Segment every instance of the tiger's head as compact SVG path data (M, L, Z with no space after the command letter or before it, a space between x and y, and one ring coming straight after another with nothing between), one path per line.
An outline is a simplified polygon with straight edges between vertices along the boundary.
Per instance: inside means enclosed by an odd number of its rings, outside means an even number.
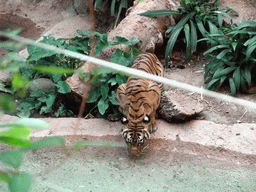
M125 117L124 116L121 120L122 124L126 127L123 130L122 134L125 141L127 145L129 153L133 156L138 156L143 148L145 146L144 145L149 138L152 131L152 124L151 119L149 115L144 115L136 119L129 117L131 116Z

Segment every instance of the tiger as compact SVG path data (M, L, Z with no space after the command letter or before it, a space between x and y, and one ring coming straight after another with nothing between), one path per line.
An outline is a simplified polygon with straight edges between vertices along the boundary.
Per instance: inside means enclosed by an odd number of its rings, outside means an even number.
M156 125L155 115L160 103L161 93L163 89L163 85L161 83L157 83L151 80L137 78L130 76L125 84L121 84L117 89L116 96L119 102L119 110L123 115L121 122L124 126L122 131L122 135L127 145L128 151L132 156L138 156L143 148L146 141L150 138L150 133L157 130ZM164 75L164 67L158 59L156 55L151 53L142 53L136 57L131 67L131 68L139 70L155 75L163 77Z

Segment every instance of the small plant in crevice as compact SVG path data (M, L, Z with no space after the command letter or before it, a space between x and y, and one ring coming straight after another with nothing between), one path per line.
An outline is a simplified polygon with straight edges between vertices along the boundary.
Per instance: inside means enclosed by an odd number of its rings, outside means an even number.
M110 8L110 12L111 16L112 16L116 17L115 22L115 26L117 25L120 19L121 14L122 10L122 9L126 9L128 8L129 0L111 0ZM95 0L94 5L95 9L98 11L102 10L105 7L109 5L109 1L107 0Z
M203 41L205 40L211 44L211 48L203 53L211 58L210 62L206 65L204 78L206 83L208 83L206 86L207 89L217 89L221 87L224 83L228 83L231 93L233 96L239 91L246 91L250 87L252 83L253 71L255 71L256 63L256 22L254 21L245 20L241 23L233 25L229 27L222 28L222 30L215 28L215 34L210 35L202 40Z
M190 59L193 52L197 51L197 40L213 32L212 29L216 27L218 28L223 26L223 17L225 17L232 22L232 20L228 13L235 11L230 8L219 6L219 0L213 0L215 1L207 0L181 0L181 6L178 7L177 10L160 10L148 11L139 15L150 17L155 17L172 15L177 17L177 24L171 26L167 29L166 33L169 38L166 48L165 53L166 66L168 62L174 46L181 34L183 34L186 45L186 58Z

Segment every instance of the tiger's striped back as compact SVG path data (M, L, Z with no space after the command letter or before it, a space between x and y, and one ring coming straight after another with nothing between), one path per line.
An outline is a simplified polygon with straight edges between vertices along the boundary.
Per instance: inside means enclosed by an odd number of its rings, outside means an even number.
M163 85L155 82L151 80L135 78L136 77L129 77L126 83L119 86L117 90L117 97L120 104L119 108L120 112L124 115L122 122L125 127L123 130L123 136L128 146L129 152L133 155L138 155L142 148L145 141L149 139L150 133L154 130L154 126L156 125L155 117L157 108L158 108L160 103L161 93ZM163 66L156 56L156 55L149 53L144 53L137 56L132 66L132 68L159 76L164 76L164 70Z

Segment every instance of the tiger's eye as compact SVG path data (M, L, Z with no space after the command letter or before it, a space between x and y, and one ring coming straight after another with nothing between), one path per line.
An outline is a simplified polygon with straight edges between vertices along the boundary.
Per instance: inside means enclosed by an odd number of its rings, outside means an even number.
M143 119L142 121L145 123L149 123L150 122L150 118L147 114Z
M121 123L123 124L127 124L128 122L127 118L123 117L122 116Z

